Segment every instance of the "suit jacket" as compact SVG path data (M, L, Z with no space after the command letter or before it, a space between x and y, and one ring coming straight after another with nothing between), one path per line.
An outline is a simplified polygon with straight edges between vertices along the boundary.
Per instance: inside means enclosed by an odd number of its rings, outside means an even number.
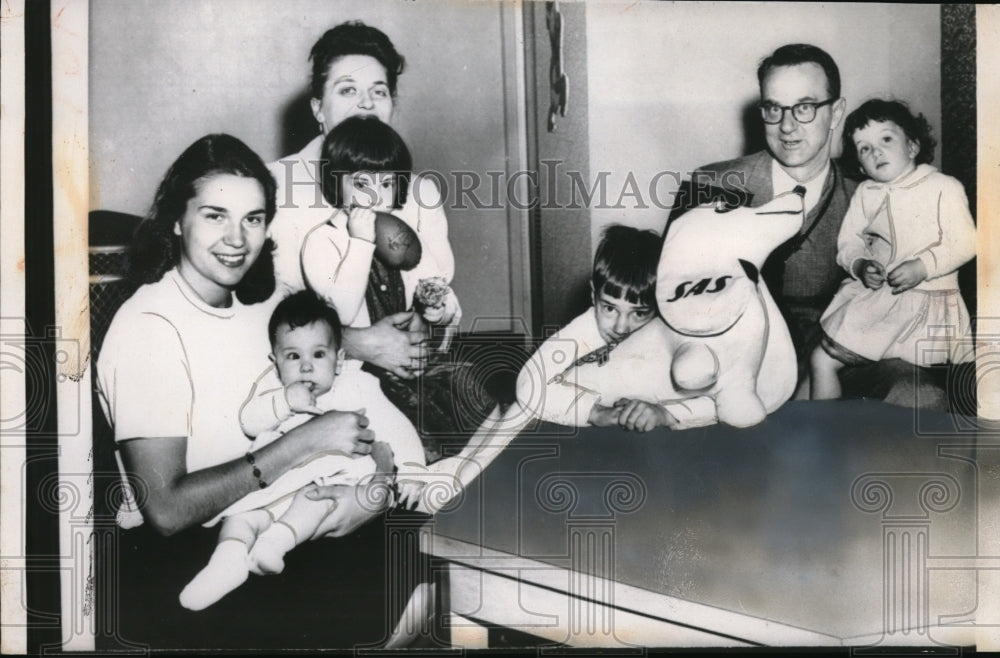
M844 177L839 165L833 161L818 203L808 214L799 234L775 250L765 264L763 275L770 290L781 306L802 305L821 310L829 303L846 274L837 263L837 239L841 223L848 208L857 183ZM698 169L679 191L670 217L671 221L691 207L720 198L730 207L747 204L755 208L769 202L774 196L771 177L773 157L765 150L741 158L709 164Z

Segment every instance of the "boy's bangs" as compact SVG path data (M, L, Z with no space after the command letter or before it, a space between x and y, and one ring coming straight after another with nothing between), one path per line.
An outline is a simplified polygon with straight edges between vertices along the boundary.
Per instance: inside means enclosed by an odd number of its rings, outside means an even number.
M636 286L632 283L622 283L609 279L603 283L598 290L598 294L602 293L614 298L623 299L629 303L653 307L655 301L652 286L645 286L645 290L646 294L641 294Z

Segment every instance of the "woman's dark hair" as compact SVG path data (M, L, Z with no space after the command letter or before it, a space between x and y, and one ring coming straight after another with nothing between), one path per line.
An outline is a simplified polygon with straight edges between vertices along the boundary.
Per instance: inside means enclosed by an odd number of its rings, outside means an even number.
M807 63L814 63L820 66L823 70L827 79L827 91L832 99L839 99L841 91L841 82L839 69L832 57L825 50L810 44L787 44L777 49L769 56L762 61L757 70L757 75L760 88L763 89L763 83L768 74L775 68L783 66L792 66Z
M655 287L663 238L655 232L617 224L612 224L605 229L595 254L592 275L592 284L595 297L603 292L612 297L623 299L628 302L656 308Z
M336 59L350 55L368 55L379 61L386 70L388 87L391 95L395 98L397 87L397 78L404 71L405 59L396 50L392 42L383 32L360 21L353 21L340 24L327 31L314 45L310 54L313 68L311 86L313 98L322 99L329 69Z
M130 275L139 284L158 282L167 271L177 265L180 259L180 237L174 233L174 226L185 214L188 201L196 195L199 182L213 175L228 174L255 179L262 186L265 203L265 222L269 225L276 211L276 183L260 157L240 140L227 134L212 134L201 138L188 147L170 167L159 186L152 206L147 216L137 229L132 249ZM238 299L245 304L260 302L270 297L275 287L272 253L274 246L269 238L265 243L261 253L235 290Z
M931 127L922 113L915 116L904 102L892 100L872 99L867 101L847 116L843 133L843 151L842 158L844 166L850 171L860 167L853 138L854 132L863 129L870 123L891 121L900 127L907 138L917 143L920 149L914 161L918 164L928 164L932 162L936 143L931 134Z
M395 174L395 189L394 208L401 208L406 201L412 172L412 160L410 152L402 138L393 128L372 116L354 116L345 119L326 134L321 151L321 185L324 198L334 207L343 207L342 189L343 177L362 171Z

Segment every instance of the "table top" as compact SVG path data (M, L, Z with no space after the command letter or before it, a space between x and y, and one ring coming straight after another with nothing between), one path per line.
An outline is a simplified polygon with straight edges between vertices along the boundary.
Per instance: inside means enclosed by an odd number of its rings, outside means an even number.
M972 620L977 604L975 570L962 566L977 555L978 520L996 511L996 500L981 501L978 478L982 453L996 462L996 434L976 436L967 419L940 413L925 413L872 401L790 402L755 427L740 430L720 425L683 431L636 434L608 428L585 428L574 432L543 424L518 436L457 499L433 517L433 535L484 548L490 554L516 556L589 573L652 593L842 639L877 637L885 628L883 613L924 597L931 622ZM597 530L611 537L613 559L572 560L570 537ZM925 580L926 590L900 590L908 573ZM431 552L447 559L451 543L443 541Z

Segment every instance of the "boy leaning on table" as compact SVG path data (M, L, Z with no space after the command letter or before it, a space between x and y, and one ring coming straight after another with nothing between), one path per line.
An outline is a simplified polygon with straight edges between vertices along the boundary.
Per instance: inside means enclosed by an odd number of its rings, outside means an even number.
M610 225L604 232L595 254L591 280L593 307L576 318L543 343L519 373L517 384L517 400L525 412L543 421L570 426L619 426L628 430L645 432L660 427L679 429L703 425L714 420L714 403L709 399L675 401L666 403L632 398L604 399L599 390L576 384L573 372L579 365L596 362L600 365L606 363L612 350L628 336L651 321L659 321L654 294L662 243L662 237L655 232L619 225ZM666 349L662 356L665 368L670 362ZM650 390L650 400L655 400L655 392Z

